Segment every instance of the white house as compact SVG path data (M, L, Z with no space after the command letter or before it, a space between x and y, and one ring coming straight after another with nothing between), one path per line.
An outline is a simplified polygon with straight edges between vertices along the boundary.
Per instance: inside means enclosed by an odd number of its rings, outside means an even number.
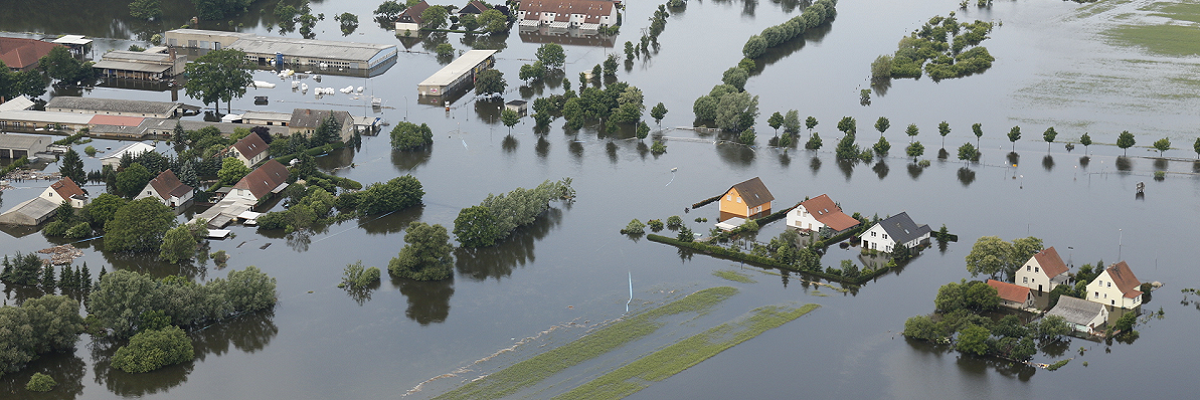
M882 251L891 252L898 243L912 249L929 240L932 231L928 225L917 226L906 213L906 211L878 222L860 236L863 248Z
M860 221L844 213L839 206L826 195L823 194L817 197L801 202L799 206L792 209L786 216L787 226L803 230L819 232L822 237L827 237L836 235L859 225Z
M1111 266L1097 276L1092 282L1087 285L1087 300L1110 306L1128 309L1137 308L1142 302L1140 286L1141 284L1125 262L1121 261Z
M986 283L997 290L997 293L1001 300L1000 305L1005 307L1022 310L1034 307L1034 298L1029 288L1009 283L989 279Z
M1091 334L1095 334L1099 327L1103 326L1106 322L1109 314L1107 308L1100 304L1068 296L1060 296L1058 302L1055 307L1048 312L1045 316L1057 316L1061 317L1065 320L1077 331Z
M1017 285L1040 291L1049 291L1062 284L1071 284L1071 279L1068 273L1068 269L1054 247L1049 247L1034 255L1021 267L1017 271L1015 276Z
M241 198L249 200L253 203L260 201L272 193L277 193L287 187L288 169L275 160L271 159L247 175L232 187L226 198Z
M426 1L422 0L421 2L408 8L398 16L395 25L395 29L396 35L412 36L416 36L425 23L421 18L421 14L430 6Z
M134 142L119 149L101 158L102 166L110 166L116 169L120 163L121 158L126 154L128 154L132 157L136 157L148 151L154 151L154 146L140 142Z
M64 201L68 201L73 208L82 208L88 204L90 200L87 194L69 177L65 177L59 181L52 184L39 196L51 201L55 204L60 204Z
M518 19L525 27L524 21L535 21L539 24L566 27L568 26L592 30L604 26L616 24L618 12L614 2L609 0L522 0L519 4L517 14Z
M136 200L148 197L152 197L157 199L164 204L170 207L174 208L186 203L192 199L194 188L181 182L175 174L170 170L165 170L156 177L151 180L146 186L135 198Z
M255 133L251 134L240 140L231 146L227 151L231 151L231 155L236 158L248 167L252 167L266 158L267 154L268 146L261 136Z

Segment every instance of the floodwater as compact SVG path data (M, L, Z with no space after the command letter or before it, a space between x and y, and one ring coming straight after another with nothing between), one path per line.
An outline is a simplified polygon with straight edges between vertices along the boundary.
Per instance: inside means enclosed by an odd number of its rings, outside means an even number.
M1200 281L1186 232L1200 223L1200 166L1190 161L1195 99L1144 101L1164 106L1122 107L1142 98L1120 90L1057 93L1070 101L1056 101L1048 81L1069 82L1084 61L1148 58L1136 49L1112 47L1093 37L1105 21L1074 17L1082 5L1052 0L998 2L989 10L959 10L960 17L1004 21L984 43L998 60L986 73L952 81L896 80L867 107L859 105L858 90L867 87L869 63L930 17L956 10L952 1L884 2L842 1L833 24L772 51L746 86L761 99L757 148L669 138L717 138L674 127L692 125L691 104L735 64L746 37L801 12L802 3L695 2L670 18L656 55L622 68L618 78L643 89L649 107L661 101L671 110L663 122L669 152L655 158L630 132L599 134L592 128L565 133L560 119L546 135L534 135L529 118L509 131L496 121L500 104L465 95L447 109L417 103L415 85L442 66L424 44L399 41L367 17L377 4L313 2L314 12L326 13L316 38L402 44L396 65L375 79L326 76L320 87L364 86L384 100L383 119L427 123L436 131L433 149L417 153L391 152L386 134L366 138L360 151L343 150L320 159L323 168L367 184L410 173L422 180L426 193L423 207L383 217L342 223L307 234L262 233L234 226L235 237L211 245L232 255L227 270L256 265L278 280L279 304L272 314L255 315L193 333L198 359L149 374L128 375L101 362L115 350L84 335L75 354L49 355L2 379L5 391L18 391L32 372L47 371L63 385L47 398L394 398L431 378L457 370L539 332L572 322L588 326L622 316L632 274L635 311L700 288L731 284L743 290L721 309L731 318L757 306L787 302L822 304L821 309L647 388L632 398L994 398L1053 394L1092 399L1136 394L1159 398L1183 398L1196 390L1190 367L1199 353L1191 340L1200 314L1179 301L1178 289ZM900 337L905 318L930 312L938 286L967 277L963 260L976 237L1041 237L1073 265L1127 260L1140 280L1167 283L1143 309L1166 314L1139 327L1142 336L1132 344L1103 344L1074 339L1063 355L1038 354L1036 362L1078 357L1054 373L968 357ZM926 251L901 270L845 294L758 272L755 268L617 234L630 219L666 218L745 179L760 176L782 207L826 192L848 212L885 216L906 211L919 223L946 227L962 241ZM458 252L453 282L419 283L387 279L369 294L350 295L335 286L345 265L359 260L382 269L403 245L403 225L414 220L450 226L458 211L496 193L572 176L578 201L560 204L495 248ZM96 55L153 31L123 18L119 2L104 2L93 18L67 18L40 7L26 18L1 17L0 30L113 37L98 41ZM858 118L861 146L874 143L874 118L890 117L893 156L867 164L838 163L830 150L840 135L832 128L844 114ZM293 93L283 81L276 89L252 90L232 108L283 111L298 107L331 108L372 115L365 99ZM826 148L817 152L767 148L769 113L789 109L818 117ZM167 266L148 257L102 253L95 241L82 243L89 268L130 269L162 276L179 273L202 281L227 274L210 263ZM1133 130L1142 146L1168 135L1179 148L1160 161L1147 148L1131 148L1127 159L1111 145L1067 152L1060 142L1046 148L1039 132L1056 123L1062 142L1089 131L1096 142L1113 143L1119 130ZM566 76L572 79L638 35L655 5L633 3L615 47L568 45ZM584 333L582 328L564 328L459 376L432 382L411 397L425 398ZM532 59L538 40L475 38L452 34L445 39L461 51L470 43L503 48L496 65L516 88L518 67ZM931 165L921 169L902 156L905 125L918 123ZM0 234L0 253L30 252L57 244L36 233L18 238ZM956 146L975 139L968 126L975 121L984 124L981 163L955 161ZM85 96L169 100L171 92L100 88L83 91ZM26 182L2 195L5 208L38 194L45 183ZM363 25L343 38L331 16L345 11L357 13ZM1128 86L1155 86L1175 72L1148 67ZM738 269L755 277L757 284L734 283L711 276L719 269ZM712 204L682 216L696 232L709 230L692 218L718 219ZM504 100L562 92L556 86L510 90ZM936 123L949 120L948 159L939 159ZM242 16L243 30L270 35L263 26L272 16ZM828 267L859 256L854 250L831 250L822 261ZM1025 129L1014 149L1003 135L1017 123ZM164 26L183 25L187 12L168 13ZM38 293L6 287L8 302ZM601 364L577 371L576 380L614 366ZM92 9L81 2L59 1L53 9ZM783 230L778 221L758 235L763 241ZM252 95L271 96L267 107L252 106ZM1172 171L1162 183L1150 177L1156 168ZM1138 181L1147 183L1144 199L1133 195ZM99 140L91 145L117 148L120 142ZM100 167L97 159L86 158L87 170ZM640 353L618 350L626 361ZM256 79L278 79L259 71Z

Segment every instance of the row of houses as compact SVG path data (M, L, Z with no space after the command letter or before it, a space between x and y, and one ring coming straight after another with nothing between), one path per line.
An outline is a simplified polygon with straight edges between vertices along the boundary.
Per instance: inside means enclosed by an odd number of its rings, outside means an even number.
M863 222L843 212L841 207L825 194L804 201L787 213L786 222L788 227L817 234L821 237L831 237L851 230L860 226ZM771 204L775 199L760 178L756 177L732 186L719 198L719 207L722 217L726 216L718 226L723 229L732 229L752 217L765 216L771 212ZM917 225L905 211L877 222L858 236L864 249L890 252L900 245L913 249L929 241L932 231L928 225Z
M536 30L542 27L549 27L551 32L560 33L573 29L586 33L595 34L602 28L617 24L620 2L609 0L520 0L515 14L520 31ZM405 10L398 16L395 25L396 34L402 36L414 36L428 24L422 17L422 13L430 6L425 0ZM512 13L504 6L491 7L478 1L471 1L457 11L460 17L469 14L480 14L492 8L507 16Z

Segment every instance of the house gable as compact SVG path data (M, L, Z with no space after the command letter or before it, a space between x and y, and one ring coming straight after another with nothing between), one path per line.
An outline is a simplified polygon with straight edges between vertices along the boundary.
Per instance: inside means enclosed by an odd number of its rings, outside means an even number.
M1124 308L1135 308L1142 303L1140 287L1141 284L1126 263L1122 261L1106 269L1087 285L1087 300L1107 305Z

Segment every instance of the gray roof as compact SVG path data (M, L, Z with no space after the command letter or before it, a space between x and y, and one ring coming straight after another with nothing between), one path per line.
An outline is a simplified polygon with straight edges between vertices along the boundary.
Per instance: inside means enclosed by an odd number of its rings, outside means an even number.
M879 222L883 228L893 239L897 243L903 244L911 241L923 235L931 232L930 226L926 225L917 226L907 214L906 211L902 213L892 216Z
M154 62L170 62L170 55L162 53L141 52L129 51L112 51L102 55L102 60L107 61L131 61Z
M54 212L60 204L57 204L40 196L21 203L8 210L0 215L0 223L27 225L35 225L39 223L50 214Z
M236 128L252 129L260 125L201 121L195 120L186 120L151 118L146 118L139 127L149 130L160 133L172 131L177 123L182 126L184 130L189 131L198 130L210 126L214 126L224 134L232 134ZM284 126L262 126L268 129L271 134L285 134L289 133L288 127Z
M89 124L94 115L90 114L44 111L22 110L6 110L0 112L0 119L14 121L42 123L81 124Z
M1 104L0 105L0 111L19 111L28 110L36 104L26 96L22 95L11 99Z
M1060 296L1059 300L1056 306L1045 315L1048 316L1059 316L1071 323L1078 325L1086 325L1099 314L1104 311L1104 305L1097 303L1068 296Z
M291 56L322 59L355 60L362 62L367 62L381 52L390 49L394 49L396 45L318 40L250 35L242 37L228 47L238 49L250 54L271 54L280 53L286 56Z
M263 111L246 111L242 116L243 120L249 119L279 121L290 121L292 113L290 113Z
M494 50L470 50L423 81L418 85L423 86L448 86L461 76L497 52Z
M131 157L136 157L148 151L154 151L155 147L146 143L138 142L133 142L122 147L117 150L110 153L101 158L102 160L109 159L121 159L125 153L129 152Z
M94 64L92 68L101 69L108 69L126 71L133 71L149 73L164 73L172 67L171 65L152 64L139 62L133 62L110 60L103 60Z
M49 136L35 135L0 134L0 149L10 149L27 150L44 151L53 141Z
M289 124L293 128L310 128L314 129L320 126L321 122L329 117L331 111L327 110L299 109L293 111ZM332 111L335 119L342 123L344 129L347 122L351 117L349 113L345 111Z
M127 113L139 113L170 114L175 108L179 107L181 103L133 100L111 99L70 96L59 96L51 99L46 105L46 109L64 109L90 111L101 111Z

